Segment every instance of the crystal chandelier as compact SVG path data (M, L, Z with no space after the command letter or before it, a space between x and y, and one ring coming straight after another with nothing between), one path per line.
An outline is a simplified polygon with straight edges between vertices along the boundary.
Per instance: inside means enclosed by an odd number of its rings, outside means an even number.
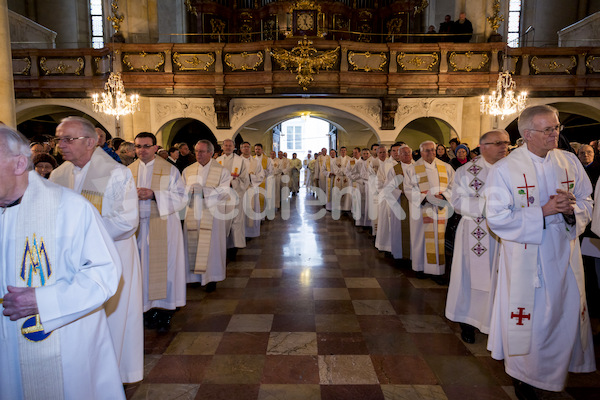
M105 91L100 94L96 93L92 95L92 102L95 111L115 116L118 121L120 116L134 113L135 111L139 110L139 96L136 94L131 95L128 100L124 90L124 86L120 73L115 73L111 72L108 80L105 85Z
M481 97L480 107L481 113L484 113L496 116L500 116L503 121L505 116L519 112L525 108L527 97L527 92L521 92L519 95L515 96L515 89L516 85L511 76L509 71L499 73L496 90L490 95L484 96Z

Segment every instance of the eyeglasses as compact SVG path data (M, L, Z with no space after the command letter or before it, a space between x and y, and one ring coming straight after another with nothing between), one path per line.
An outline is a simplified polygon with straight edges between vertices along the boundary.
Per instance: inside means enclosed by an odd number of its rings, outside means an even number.
M500 146L504 145L508 146L512 143L509 141L497 141L493 142L483 143L480 144L487 145L491 145Z
M92 138L84 136L80 136L82 137L59 137L52 139L52 143L57 144L57 143L64 144L71 144L74 142L73 141L81 139L92 139Z
M528 130L541 132L545 135L549 135L555 131L559 132L563 131L564 127L563 125L557 125L553 127L549 127L542 130L530 129Z
M148 149L154 146L154 145L145 144L143 145L137 144L133 146L137 149Z

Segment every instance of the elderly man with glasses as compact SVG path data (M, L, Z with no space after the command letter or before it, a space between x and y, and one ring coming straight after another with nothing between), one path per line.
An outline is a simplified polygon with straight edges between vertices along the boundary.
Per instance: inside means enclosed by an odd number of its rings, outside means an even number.
M128 383L140 381L143 377L143 330L141 270L138 249L135 236L139 221L138 198L135 183L131 172L128 168L112 159L103 149L97 146L98 136L94 127L88 120L78 117L67 117L61 121L56 130L56 141L65 161L60 167L53 171L49 179L59 185L67 187L84 196L95 206L101 215L105 226L115 243L123 266L122 281L117 294L108 301L105 308L123 382Z
M505 371L512 377L518 399L542 398L542 391L562 391L566 384L568 372L595 372L594 350L584 287L584 275L578 238L590 220L592 211L592 186L581 164L575 155L557 148L559 133L562 129L556 108L544 105L526 108L519 117L518 127L525 144L494 165L487 178L486 219L489 227L500 239L497 291L493 308L488 347L495 359L504 360Z

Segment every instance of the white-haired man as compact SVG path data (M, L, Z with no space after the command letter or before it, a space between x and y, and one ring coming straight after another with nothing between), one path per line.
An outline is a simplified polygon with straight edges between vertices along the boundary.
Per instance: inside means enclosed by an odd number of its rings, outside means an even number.
M125 399L121 377L106 318L102 306L117 290L121 273L120 257L99 215L90 203L77 194L44 179L31 169L31 156L28 139L5 125L0 125L0 275L3 283L0 289L3 312L0 321L2 336L0 343L0 399L43 398L53 399L68 398ZM86 140L95 148L96 138L86 136Z
M115 243L123 266L122 283L116 295L109 300L105 307L117 357L120 366L123 382L137 382L143 378L143 332L142 275L137 244L135 236L139 220L138 197L135 183L131 171L123 165L115 161L101 148L96 146L98 137L93 125L86 119L78 117L68 117L63 119L56 129L56 141L65 161L61 166L53 171L49 179L54 182L71 189L87 198L101 213L104 224Z
M498 274L498 284L493 308L488 347L495 359L504 359L505 370L514 380L517 396L521 398L536 398L536 388L551 391L563 391L569 372L591 372L595 370L594 352L585 294L582 262L578 238L590 220L592 209L592 186L580 162L573 154L557 149L559 133L562 129L556 108L544 105L526 108L521 114L518 121L519 132L526 143L495 164L488 176L489 190L486 203L486 215L488 226L501 238Z
M206 291L211 292L216 289L216 282L224 280L226 276L226 219L232 217L226 213L223 203L230 198L230 189L231 175L229 171L213 159L214 146L209 140L200 140L194 147L197 162L187 167L183 173L183 177L187 191L191 197L185 217L185 241L189 268L187 282L199 282L206 287Z
M417 272L417 277L423 278L428 274L433 275L437 283L444 283L441 277L445 271L445 253L444 242L446 223L449 216L448 203L451 197L451 187L454 176L454 169L448 164L436 158L436 144L432 141L426 141L420 144L421 158L405 171L405 182L404 186L410 206L411 253L412 269Z
M243 161L242 157L234 153L235 144L232 139L225 139L222 146L223 154L217 158L217 162L225 167L231 173L231 186L238 196L237 204L234 204L235 199L230 199L231 204L227 206L228 211L238 210L235 216L227 220L227 249L237 249L246 247L246 236L245 219L243 209L243 198L250 184L247 166Z
M461 339L467 343L475 343L475 327L485 334L489 333L491 314L497 279L496 259L498 254L499 238L488 228L485 216L485 195L490 188L487 177L493 165L508 154L509 136L505 130L493 130L482 135L479 141L481 155L456 170L451 199L455 212L462 216L457 228L446 307L446 317L452 321L459 322L462 330Z

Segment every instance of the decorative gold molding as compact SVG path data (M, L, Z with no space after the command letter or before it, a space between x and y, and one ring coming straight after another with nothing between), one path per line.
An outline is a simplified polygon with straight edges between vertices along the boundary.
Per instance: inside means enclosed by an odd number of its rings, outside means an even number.
M173 63L175 63L180 71L208 71L210 66L215 63L215 56L211 53L207 53L185 54L174 52L172 57Z
M406 53L402 52L397 55L397 61L400 66L403 70L410 71L432 71L433 67L438 63L439 59L438 53ZM430 61L426 61L429 57Z
M113 29L114 29L115 33L119 33L120 29L120 25L123 21L124 20L124 16L119 14L118 11L118 0L113 0L111 4L112 11L112 16L108 17L107 16L107 20L111 21Z
M191 4L191 0L185 0L185 4L187 11L193 14L193 15L197 17L198 15L197 11L193 5Z
M382 52L378 54L371 54L370 52L360 53L356 53L351 50L348 54L348 60L349 64L353 66L354 70L363 70L367 72L374 71L384 71L384 67L387 62L387 55ZM375 61L379 65L376 67L372 67L369 62L371 57L379 57L379 61ZM359 61L362 57L362 66L359 65Z
M317 73L322 69L329 69L333 67L337 61L338 57L339 46L332 50L319 53L315 48L310 46L314 43L305 37L297 43L300 45L295 47L290 51L283 49L273 49L271 53L276 62L284 69L288 69L292 72L297 72L296 78L300 86L305 90L314 81L313 74Z
M74 68L74 66L62 61L72 62L76 62L78 66L73 73L76 75L80 75L84 68L85 63L83 58L79 57L76 59L48 59L45 57L40 57L40 67L45 75L55 75L59 74L63 75L70 72L68 71ZM47 65L50 64L55 64L54 61L59 61L54 65Z
M13 75L30 75L31 61L30 57L26 57L22 58L14 58L12 59L13 71ZM17 67L20 63L24 62L25 64L24 68L22 70L18 71L15 67L16 67L15 63L16 61Z
M233 71L238 70L246 71L247 70L252 70L256 71L259 66L263 63L264 57L262 52L250 53L244 52L242 53L226 53L224 57L225 62Z
M429 4L428 0L421 0L421 3L414 8L414 14L415 16L419 13L423 12L425 8L427 8Z
M455 72L461 70L468 72L475 70L479 70L485 66L489 60L489 56L485 53L474 53L470 51L464 53L460 53L452 52L449 57L449 62ZM457 63L457 57L461 56L465 56L466 58L465 62L463 67L459 67ZM477 58L477 56L480 56L479 64L475 67L471 62L471 58ZM477 62L477 60L474 61Z
M161 67L165 61L165 57L162 52L156 53L147 53L143 51L141 53L135 54L128 53L123 55L122 61L131 71L136 70L141 70L146 73L149 70L153 70L159 72ZM155 56L160 57L158 61L152 68L146 64L142 64L141 66L135 66L132 64L136 61L132 58L142 57L144 59L151 56Z
M560 57L552 59L547 63L541 63L544 58L539 58L536 56L531 57L530 65L535 70L535 74L544 73L563 73L571 74L570 70L574 68L577 64L576 56L570 56ZM565 67L565 64L568 60L569 65Z
M600 72L600 57L596 56L589 56L586 61L586 65L590 72L594 72L595 73Z
M494 0L493 9L493 13L491 17L487 17L487 20L493 32L493 34L497 34L497 31L500 26L500 23L504 21L505 20L503 15L500 15L500 0Z

